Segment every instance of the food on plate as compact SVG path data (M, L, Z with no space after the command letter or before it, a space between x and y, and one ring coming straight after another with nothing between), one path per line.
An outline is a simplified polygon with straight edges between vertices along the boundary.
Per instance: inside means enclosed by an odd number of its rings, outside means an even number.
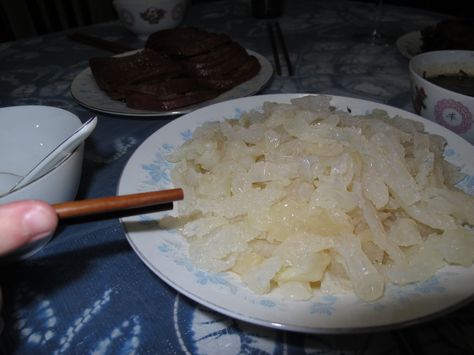
M166 111L202 102L211 99L232 88L254 77L260 71L260 64L255 56L248 54L246 50L228 36L224 34L217 34L194 28L177 28L159 31L149 36L144 49L130 55L118 57L92 57L89 62L92 73L100 89L104 90L112 99L124 100L129 107L137 109L160 111Z
M177 216L164 218L162 224L167 228L177 228L188 241L190 258L197 267L214 272L231 271L239 275L252 291L262 295L276 289L287 297L297 300L309 299L318 291L328 293L353 292L363 300L370 301L382 297L387 283L401 285L426 280L448 263L470 267L474 260L474 233L469 227L474 226L474 198L454 186L465 175L443 158L444 138L424 132L423 124L400 117L390 118L386 111L376 110L365 115L357 115L331 107L331 97L320 95L293 99L289 104L265 102L261 111L244 112L240 118L206 123L195 130L192 137L167 157L173 164L171 172L172 183L184 189L185 199L177 204Z
M438 23L434 26L429 26L421 30L422 43L421 50L423 52L438 50L454 49L463 50L474 50L474 20L467 18L449 18Z
M463 70L459 70L457 73L449 74L441 74L423 77L432 83L448 90L453 91L457 93L469 96L474 97L474 76L470 75Z
M258 73L260 66L256 58L248 54L246 50L226 35L207 32L193 28L181 28L170 30L164 30L153 34L147 39L146 47L165 54L171 58L183 64L185 71L198 80L202 86L216 90L227 90L249 79Z

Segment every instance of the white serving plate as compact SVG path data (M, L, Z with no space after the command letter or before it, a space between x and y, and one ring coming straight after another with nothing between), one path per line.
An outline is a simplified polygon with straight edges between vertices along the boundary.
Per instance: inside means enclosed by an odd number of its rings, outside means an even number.
M474 292L474 267L467 268L450 266L442 269L427 281L402 287L388 285L384 297L374 302L364 302L352 294L318 295L307 301L286 301L276 292L261 296L254 294L237 278L229 273L213 274L197 269L190 260L187 253L187 243L181 235L175 232L161 229L157 220L166 212L162 212L125 218L121 220L128 240L137 254L148 267L165 282L182 294L213 310L244 321L274 328L311 333L345 333L378 330L403 326L426 320L452 310L471 299ZM190 137L194 129L205 122L239 117L243 111L261 108L263 101L286 102L305 94L277 94L241 98L205 107L178 118L154 133L136 150L124 169L119 183L118 194L123 194L170 188L171 184L169 172L172 165L164 157ZM446 150L447 159L459 166L470 176L462 182L462 188L474 195L474 147L451 131L411 113L393 107L358 99L333 96L331 104L344 110L349 109L356 114L364 114L376 109L386 110L391 117L398 115L424 123L426 131L444 136L449 144Z

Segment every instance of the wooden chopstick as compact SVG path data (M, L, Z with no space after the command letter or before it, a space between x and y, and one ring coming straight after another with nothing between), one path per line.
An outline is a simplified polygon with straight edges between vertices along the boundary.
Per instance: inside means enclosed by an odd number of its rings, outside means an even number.
M108 212L133 210L135 209L165 204L175 201L182 200L184 196L182 188L173 189L149 192L99 198L71 201L52 205L60 219L64 219L87 216L108 213Z
M270 42L274 59L275 65L275 69L278 75L282 75L282 69L278 50L278 46L280 47L285 61L289 77L294 75L293 67L289 55L285 40L280 26L278 21L273 22L267 22L266 26L267 28L267 32ZM276 37L274 36L276 32Z
M266 27L267 25L267 32L270 42L274 59L275 65L275 69L278 75L282 75L280 61L274 34L272 24L273 23L267 22Z
M84 44L97 48L115 53L122 53L130 51L137 49L126 44L111 41L100 38L90 35L77 32L73 33L68 33L67 37L71 40Z
M282 49L284 58L287 66L288 74L289 76L293 76L294 72L293 73L293 68L290 60L289 55L286 44L279 22L275 22L276 32L278 40Z

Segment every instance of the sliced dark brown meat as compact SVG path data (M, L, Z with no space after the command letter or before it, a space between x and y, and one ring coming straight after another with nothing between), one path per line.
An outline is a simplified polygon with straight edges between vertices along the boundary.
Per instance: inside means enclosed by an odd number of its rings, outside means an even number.
M248 80L253 77L258 73L260 69L260 65L257 59L253 56L249 56L246 61L242 65L231 72L229 72L224 75L219 76L203 77L198 79L199 83L204 86L216 90L227 90L240 84Z
M128 107L145 110L167 111L199 103L213 98L237 85L248 80L257 74L260 69L260 64L254 56L249 55L245 49L230 39L227 35L208 32L194 28L177 28L154 33L148 39L144 50L125 57L90 58L90 67L99 87L107 93L111 98L124 100Z
M192 75L196 76L200 78L219 78L224 76L231 75L232 76L235 71L239 71L240 67L246 64L252 58L247 55L236 56L229 60L220 64L220 65L207 69L196 69L191 71Z
M177 76L184 73L184 67L179 63L160 53L150 50L144 50L131 55L122 57L94 57L89 60L90 67L98 85L101 89L109 93L115 98L119 98L123 86L148 80L155 80L162 77Z
M191 75L201 77L219 76L227 74L229 72L234 70L240 66L248 60L249 56L247 52L242 48L242 50L231 51L226 54L219 59L217 57L212 60L212 64L207 61L203 61L199 63L202 65L196 65L196 63L189 60L182 61L186 69Z
M177 29L173 29L160 31L153 34L148 37L145 47L163 53L167 54L173 57L189 57L194 56L208 52L226 43L232 42L231 41L230 37L224 34L212 33L194 28L181 28Z
M198 88L200 84L194 78L188 77L179 77L175 78L169 78L165 80L147 81L149 82L128 85L123 89L128 93L141 93L149 95L153 95L159 98L167 97L174 94L181 94L194 91Z
M437 50L457 49L458 50L474 50L474 19L470 18L450 18L441 21L434 26L429 26L421 30L422 42L421 48L422 52Z
M190 68L201 69L207 69L226 61L230 59L235 56L247 55L246 51L243 47L238 44L234 42L230 42L222 45L209 52L199 55L187 58L184 62L186 67Z

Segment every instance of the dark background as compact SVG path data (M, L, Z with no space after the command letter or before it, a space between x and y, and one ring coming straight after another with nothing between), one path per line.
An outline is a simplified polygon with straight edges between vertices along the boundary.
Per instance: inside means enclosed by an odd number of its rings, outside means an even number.
M0 42L10 41L20 38L24 38L67 29L74 28L116 19L117 16L112 4L112 0L0 0ZM448 2L441 2L430 0L386 0L384 3L388 4L419 8L431 11L454 15L465 16L468 11L464 2L459 0L452 0ZM191 3L195 5L205 2L220 0L192 0ZM359 0L363 2L375 2L375 0Z

